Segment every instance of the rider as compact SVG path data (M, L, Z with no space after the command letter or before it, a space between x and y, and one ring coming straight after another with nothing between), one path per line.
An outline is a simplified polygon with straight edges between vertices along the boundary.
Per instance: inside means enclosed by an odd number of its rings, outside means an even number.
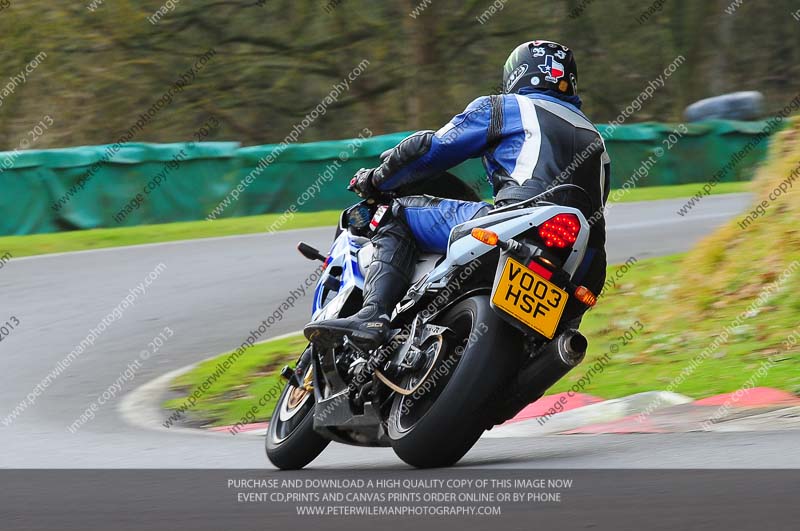
M495 205L499 207L530 198L560 184L574 183L585 189L591 197L591 205L577 192L562 193L559 203L580 208L592 225L586 255L574 279L596 294L603 288L606 267L604 206L609 192L610 162L602 137L581 111L581 101L577 93L577 68L571 49L555 42L536 40L520 44L506 60L503 75L503 94L479 97L438 131L420 131L404 139L385 156L377 168L359 170L348 187L363 198L380 199L382 193L417 180L431 178L468 159L481 156L494 193ZM418 252L445 253L450 230L455 226L487 213L490 207L487 203L451 200L426 196L407 196L394 199L372 238L375 251L365 280L363 308L354 316L310 323L303 329L307 338L322 346L337 346L346 336L366 349L378 348L389 336L389 314L408 289ZM564 312L576 328L585 307L571 300Z

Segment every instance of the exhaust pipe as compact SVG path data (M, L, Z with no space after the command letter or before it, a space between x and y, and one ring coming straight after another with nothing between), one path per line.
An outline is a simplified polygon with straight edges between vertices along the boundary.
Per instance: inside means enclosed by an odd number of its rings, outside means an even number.
M585 356L589 341L577 330L569 329L546 345L538 354L532 363L518 374L516 386L520 391L524 390L526 395L533 396L529 402L538 398L571 370L582 362Z
M520 371L502 400L499 415L502 419L495 423L500 423L511 418L528 404L540 398L552 386L583 361L588 345L587 339L577 329L568 329L551 341L540 351L529 365Z

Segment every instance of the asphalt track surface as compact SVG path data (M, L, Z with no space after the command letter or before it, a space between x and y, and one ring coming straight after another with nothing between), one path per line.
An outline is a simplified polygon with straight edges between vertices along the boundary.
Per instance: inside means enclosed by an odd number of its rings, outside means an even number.
M293 250L299 239L326 250L334 230L328 227L287 232L189 241L14 259L0 271L0 322L14 316L20 323L0 344L0 420L4 419L60 361L161 262L167 267L135 302L26 409L7 425L0 423L0 468L267 468L261 438L138 428L123 421L118 410L121 396L165 372L236 347L305 280L315 267ZM638 435L558 436L529 439L483 439L461 463L471 467L511 468L800 467L795 434L790 432ZM750 202L746 193L705 198L686 218L675 213L685 200L617 204L609 213L609 254L611 262L621 262L634 255L639 259L685 251L721 223L743 211ZM332 444L312 467L406 468L388 449L365 450ZM121 391L97 410L96 417L71 434L67 427L120 376L165 326L175 333L159 351L142 364L132 380L123 382ZM265 334L270 337L300 329L309 315L309 289L305 297Z

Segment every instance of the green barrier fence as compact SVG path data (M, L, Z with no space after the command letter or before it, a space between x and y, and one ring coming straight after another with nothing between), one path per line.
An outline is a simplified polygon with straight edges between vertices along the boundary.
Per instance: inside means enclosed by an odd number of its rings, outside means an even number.
M131 143L123 145L87 146L61 149L0 152L0 234L7 235L220 218L268 213L313 211L340 208L354 203L354 196L344 188L357 169L376 165L381 152L397 144L408 133L398 133L361 140L341 140L284 146L274 145L243 147L234 142L158 144ZM754 166L764 158L767 142L756 142L768 122L711 121L683 126L649 123L616 127L599 125L613 162L612 187L617 188L636 175L635 186L647 186L705 182L750 143L749 153L724 176L723 182L750 179ZM490 191L481 162L475 158L460 165L453 171L488 198ZM642 171L644 160L655 161Z

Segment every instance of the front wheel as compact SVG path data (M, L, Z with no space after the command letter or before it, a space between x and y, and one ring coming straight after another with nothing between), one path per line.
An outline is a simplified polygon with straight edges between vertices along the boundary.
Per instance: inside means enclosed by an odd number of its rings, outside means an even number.
M331 442L313 430L314 393L311 387L313 364L308 360L306 373L303 381L304 387L298 388L290 384L286 385L277 403L268 427L265 444L267 457L273 465L283 470L294 470L302 468L314 460L326 447ZM308 347L302 356L310 356L312 351Z
M522 335L507 324L491 309L488 296L482 295L465 299L448 311L435 323L448 328L453 332L446 337L436 364L428 374L426 379L414 393L408 396L398 395L394 400L388 421L388 432L393 450L406 463L419 468L450 466L462 458L477 441L483 432L490 424L491 401L509 381L522 351ZM413 374L404 383L407 389L416 384Z

